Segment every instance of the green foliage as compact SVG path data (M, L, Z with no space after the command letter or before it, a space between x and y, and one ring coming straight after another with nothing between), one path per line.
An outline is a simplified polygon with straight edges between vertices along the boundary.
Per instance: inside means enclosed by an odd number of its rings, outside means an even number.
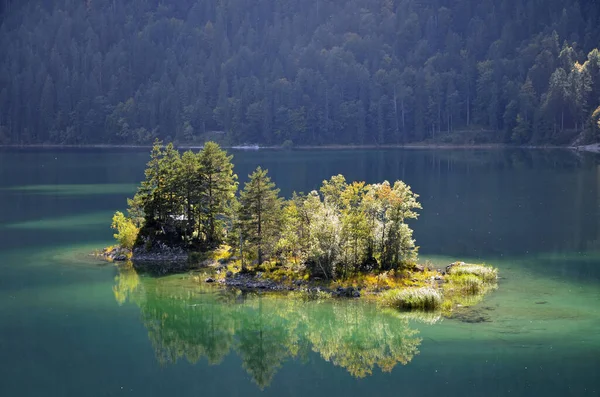
M452 266L443 286L444 298L444 311L449 312L459 305L465 307L474 305L480 302L486 293L497 288L498 271L494 267L478 264L466 264L461 262Z
M424 287L422 288L393 289L383 292L380 298L380 303L385 306L391 307L402 310L412 310L433 311L441 309L443 301L441 293L436 289L429 287Z
M467 264L461 263L461 264L451 267L449 274L458 276L465 275L473 275L478 277L484 282L488 283L495 282L498 276L498 270L492 267L480 264Z
M260 267L265 262L290 265L301 271L304 265L312 276L330 279L347 277L358 272L397 270L411 264L416 260L417 250L408 221L417 218L416 210L422 208L410 187L400 181L369 185L362 182L347 183L341 174L323 182L320 192L314 191L306 195L294 194L291 200L284 202L267 172L259 167L251 174L237 202L235 195L237 183L230 157L217 144L210 142L197 154L189 151L181 156L171 143L163 147L161 141L156 141L146 171L146 177L134 198L129 200L131 221L136 227L141 229L139 242L150 249L156 240L191 250L209 251L226 242L239 251L244 271L255 259Z
M224 241L226 219L230 218L232 211L232 203L235 199L235 193L237 189L237 176L233 172L233 166L231 162L232 156L228 156L215 142L207 142L202 151L198 154L199 172L199 188L200 194L198 206L202 209L200 233L204 234L209 247L216 247Z
M600 106L595 109L590 118L588 124L587 134L586 138L587 142L596 142L600 141Z
M128 218L121 212L117 211L113 217L111 226L116 232L114 235L114 237L118 242L121 247L129 249L133 248L138 236L139 229L132 220Z
M469 273L463 273L461 274L453 274L449 275L447 281L458 286L462 292L475 295L481 293L485 287L485 282L479 277L473 274Z
M584 129L591 112L600 105L600 78L597 46L600 40L597 5L594 1L560 0L525 2L460 0L442 2L353 0L349 2L314 0L289 0L284 3L194 0L132 0L127 2L54 0L41 7L13 0L3 14L0 41L0 140L15 144L44 143L80 144L85 143L147 144L158 138L167 141L195 141L214 140L225 143L259 143L275 145L293 141L295 145L344 144L398 144L428 140L453 142L456 136L470 139L464 130L484 130L475 137L483 142L510 142L518 114L539 133L528 135L518 133L515 142L538 143L561 141Z
M282 200L279 196L279 190L267 175L269 170L262 170L259 166L249 177L249 179L240 195L239 220L242 233L243 244L256 252L258 264L260 267L266 258L270 257L273 253L279 237L281 229L282 211ZM242 260L244 254L242 248Z
M180 245L199 248L204 250L217 247L225 241L227 223L231 223L237 185L237 177L233 172L232 158L216 144L209 141L198 154L188 151L182 155L170 144L163 146L161 141L156 141L151 152L151 159L147 165L145 178L133 199L128 201L130 207L129 212L138 227L142 228L142 238L150 243L155 240L161 240L173 245Z

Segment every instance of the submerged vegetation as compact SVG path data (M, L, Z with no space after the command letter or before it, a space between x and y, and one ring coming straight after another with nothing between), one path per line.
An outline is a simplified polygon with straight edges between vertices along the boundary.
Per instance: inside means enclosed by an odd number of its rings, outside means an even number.
M466 305L477 300L496 285L497 271L489 266L458 263L449 266L443 271L417 263L417 248L411 229L406 222L418 217L416 210L421 208L416 194L402 181L367 184L363 182L347 182L341 174L324 181L320 189L304 194L294 193L291 199L284 200L264 169L258 167L251 175L239 195L237 177L233 172L232 158L215 143L209 141L199 153L186 152L182 155L170 144L165 146L156 141L142 183L136 195L129 201L128 217L117 211L112 224L120 248L107 251L113 259L169 260L186 258L192 267L213 268L204 280L249 289L295 290L306 292L311 297L335 296L356 297L363 296L376 297L383 305L403 310L441 311L450 312L457 305ZM173 269L182 270L187 268L177 265Z

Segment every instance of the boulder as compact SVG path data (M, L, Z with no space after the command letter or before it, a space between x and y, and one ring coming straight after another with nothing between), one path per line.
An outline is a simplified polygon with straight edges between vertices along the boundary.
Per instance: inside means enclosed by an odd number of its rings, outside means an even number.
M360 297L360 290L353 287L344 288L339 286L336 290L335 294L339 297L354 298L356 298Z

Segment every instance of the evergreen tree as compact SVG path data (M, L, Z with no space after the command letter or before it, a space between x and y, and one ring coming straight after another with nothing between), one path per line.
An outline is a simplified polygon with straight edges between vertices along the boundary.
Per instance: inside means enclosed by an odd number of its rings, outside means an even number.
M256 250L256 255L259 267L273 252L280 232L282 215L281 213L282 201L279 195L279 190L267 175L268 171L258 167L249 177L249 182L247 182L240 196L239 218L241 223L243 243Z
M226 219L230 216L232 211L231 206L234 199L237 188L237 176L233 172L233 166L231 162L233 156L229 156L215 142L207 142L198 156L199 170L199 188L201 192L199 202L202 213L201 222L202 223L201 232L206 238L206 246L213 248L224 242L224 224Z
M158 138L166 142L205 141L218 137L223 143L256 143L279 145L288 140L297 145L340 144L392 144L449 139L442 131L454 132L456 139L503 142L515 126L517 113L532 127L528 143L570 142L600 103L600 63L598 53L597 3L579 0L524 2L463 0L455 2L429 2L424 5L415 0L400 0L379 4L371 0L326 3L321 0L288 0L282 12L280 2L254 2L242 7L234 0L223 0L216 5L207 0L132 0L115 6L115 2L56 0L39 7L23 2L10 2L0 21L0 139L15 144L49 143L68 144L147 144ZM309 21L303 29L298 28L299 21Z

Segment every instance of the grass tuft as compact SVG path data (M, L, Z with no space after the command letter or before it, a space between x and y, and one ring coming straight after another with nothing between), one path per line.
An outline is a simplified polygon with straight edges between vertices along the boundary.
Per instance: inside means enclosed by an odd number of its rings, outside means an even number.
M454 274L449 275L448 280L449 283L454 285L461 291L466 294L476 295L484 291L485 287L484 281L479 277L475 275L467 273L458 275Z
M467 275L472 275L480 278L483 282L487 283L491 283L496 281L498 276L498 270L492 267L480 264L461 264L451 268L449 273L456 276Z
M442 295L435 289L428 287L421 288L408 288L399 290L395 289L384 292L380 297L380 301L382 305L403 310L415 310L432 311L440 309L443 302Z

